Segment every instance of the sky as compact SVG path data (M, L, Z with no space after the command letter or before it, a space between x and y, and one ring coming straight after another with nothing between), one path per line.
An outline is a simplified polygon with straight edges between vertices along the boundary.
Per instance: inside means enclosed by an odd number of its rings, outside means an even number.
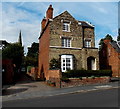
M44 16L49 5L52 4L52 5L54 9L54 17L67 10L74 18L78 20L91 22L94 26L95 24L95 33L96 47L98 47L98 44L101 38L103 38L108 34L112 35L115 41L117 39L118 31L118 2L72 2L28 2L27 0L27 2L23 0L25 2L19 2L15 0L13 0L17 2L13 2L9 0L4 0L4 2L0 3L0 6L2 11L0 11L0 15L2 19L2 22L0 22L2 26L0 28L2 31L2 35L1 39L12 43L13 42L17 42L20 30L21 30L22 34L22 40L25 52L26 54L27 52L27 47L30 47L33 42L39 42L38 39L40 34L41 26L41 21Z

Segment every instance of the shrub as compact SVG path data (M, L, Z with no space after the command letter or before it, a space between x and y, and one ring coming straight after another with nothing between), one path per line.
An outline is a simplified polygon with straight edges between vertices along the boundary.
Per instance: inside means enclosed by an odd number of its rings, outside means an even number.
M95 79L95 76L91 76L92 79Z
M70 70L65 73L63 73L63 76L69 78L73 78L77 77L75 78L82 77L91 77L92 76L97 77L106 76L110 76L111 78L112 74L112 71L110 70Z
M61 81L68 82L70 81L69 78L68 78L64 76L61 78Z
M82 77L79 77L80 80L82 80Z
M50 69L60 69L60 63L59 59L56 59L54 58L50 60Z
M55 82L53 82L49 80L46 81L48 85L52 85L55 86Z

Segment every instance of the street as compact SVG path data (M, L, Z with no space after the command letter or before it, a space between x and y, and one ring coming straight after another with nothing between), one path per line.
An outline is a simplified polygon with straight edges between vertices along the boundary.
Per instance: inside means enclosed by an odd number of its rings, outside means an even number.
M18 100L4 101L2 105L4 106L2 107L118 107L118 88L113 88L109 89L106 89L96 90L84 92L70 94L66 94L53 96L39 97L26 99Z

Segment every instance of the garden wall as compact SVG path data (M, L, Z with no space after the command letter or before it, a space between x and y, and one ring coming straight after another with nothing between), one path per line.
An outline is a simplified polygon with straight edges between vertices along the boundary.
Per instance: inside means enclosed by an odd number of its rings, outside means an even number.
M49 79L48 80L52 83L50 84L54 83L57 88L58 86L58 89L61 85L60 84L60 79L62 76L61 71L59 70L49 70Z
M67 82L63 81L61 83L61 88L64 87L78 86L83 85L93 84L102 83L108 83L110 81L110 77L97 77L93 78L89 77L90 78L83 77L82 79L78 78L69 78L69 80Z

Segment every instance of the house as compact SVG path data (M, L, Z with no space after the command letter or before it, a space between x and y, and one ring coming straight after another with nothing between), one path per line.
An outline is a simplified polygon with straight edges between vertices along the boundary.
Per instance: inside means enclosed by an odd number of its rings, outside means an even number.
M46 17L44 17L41 23L41 31L39 39L39 58L38 73L38 77L48 79L49 77L49 71L50 65L49 67L50 62L53 58L55 59L59 59L61 63L61 72L66 72L68 68L69 69L79 69L94 70L98 70L99 68L99 55L98 50L99 49L95 48L95 39L94 28L95 28L92 24L85 21L79 21L74 18L68 11L65 11L59 15L53 18L53 9L51 4L46 12Z
M101 48L99 55L100 53L99 57L100 55L100 69L108 69L112 70L112 76L115 77L119 77L120 75L120 41L116 42L117 41L112 41L111 43L111 40L105 39L103 44L102 49Z

